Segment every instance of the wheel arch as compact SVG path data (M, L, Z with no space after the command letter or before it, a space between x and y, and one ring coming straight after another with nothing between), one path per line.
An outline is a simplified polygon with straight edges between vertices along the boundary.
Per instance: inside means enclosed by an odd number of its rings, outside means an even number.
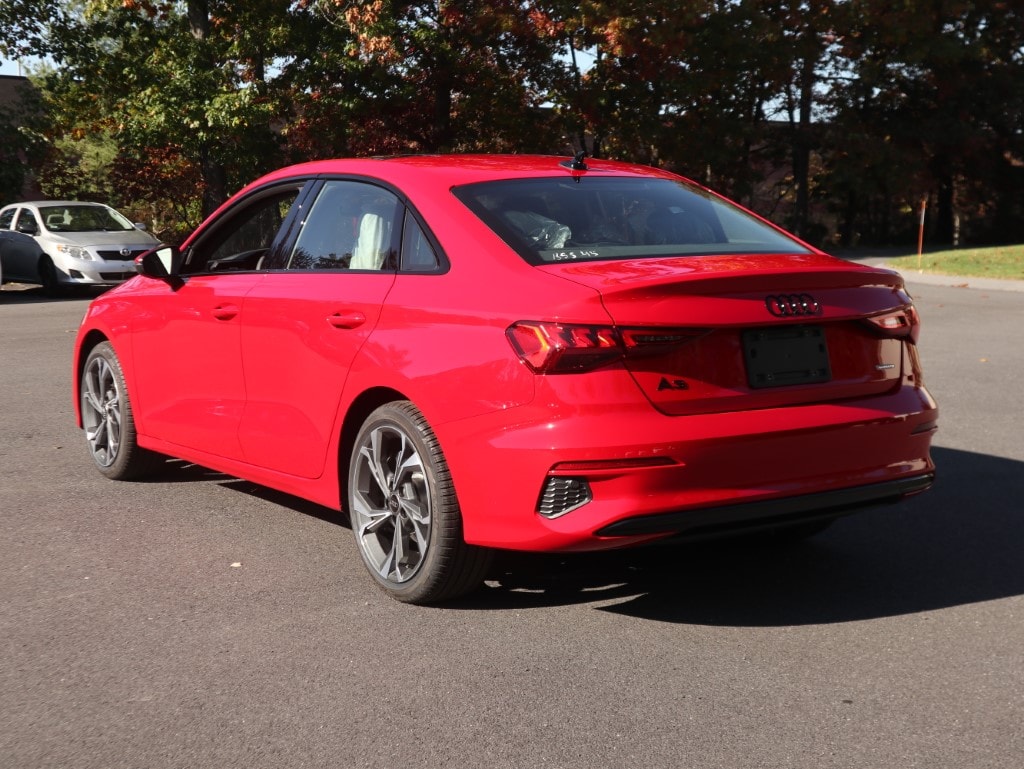
M81 339L76 349L76 355L74 363L73 399L76 418L76 423L79 428L83 427L80 399L81 382L85 367L85 363L93 349L101 343L111 341L104 333L96 329L90 329Z
M45 251L41 250L36 260L36 269L37 275L41 281L43 278L42 272L44 268L44 265L48 263L54 270L59 270L53 257Z
M407 396L398 390L388 387L373 387L363 392L353 400L346 412L341 428L337 458L338 470L339 503L344 513L346 508L345 499L351 453L360 429L367 418L375 409L389 402L409 400Z

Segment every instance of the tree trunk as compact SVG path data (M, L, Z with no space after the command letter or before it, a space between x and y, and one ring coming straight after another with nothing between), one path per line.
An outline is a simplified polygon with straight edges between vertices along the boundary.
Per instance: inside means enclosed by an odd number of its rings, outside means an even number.
M809 213L809 200L811 137L811 113L813 105L813 93L815 60L808 56L804 61L801 70L799 102L797 119L792 148L793 158L792 163L796 194L795 209L793 213L793 227L795 234L801 237L807 237Z
M202 211L204 218L209 215L227 199L227 183L225 168L217 159L210 144L205 144L200 151L200 165L203 182ZM205 68L212 71L215 67L215 63L209 49L208 42L210 27L208 0L187 0L187 15L191 33L200 46L200 63Z

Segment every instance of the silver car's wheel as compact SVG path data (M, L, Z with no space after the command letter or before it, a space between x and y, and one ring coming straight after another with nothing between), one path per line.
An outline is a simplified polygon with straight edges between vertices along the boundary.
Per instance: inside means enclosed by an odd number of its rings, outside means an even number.
M101 473L112 479L125 480L139 477L150 472L163 458L138 446L136 436L134 421L121 366L110 344L104 341L92 350L86 361L80 383L80 400L83 426L90 454Z
M396 599L413 603L430 603L466 593L480 584L490 559L490 551L465 544L462 536L461 515L448 468L435 436L421 413L408 401L384 404L369 416L355 440L350 467L347 501L352 528L362 558L375 582Z
M38 268L39 272L39 279L44 292L47 296L54 297L60 296L63 291L63 287L59 280L58 271L49 256L44 255L40 257Z

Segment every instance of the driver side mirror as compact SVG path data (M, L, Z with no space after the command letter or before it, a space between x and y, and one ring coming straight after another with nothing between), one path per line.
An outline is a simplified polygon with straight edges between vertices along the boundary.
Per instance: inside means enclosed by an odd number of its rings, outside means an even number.
M26 235L34 236L39 234L39 228L33 216L23 215L19 218L16 229L19 232Z
M135 258L136 271L140 274L148 277L171 282L180 282L179 274L182 258L181 252L178 247L164 244L143 253Z

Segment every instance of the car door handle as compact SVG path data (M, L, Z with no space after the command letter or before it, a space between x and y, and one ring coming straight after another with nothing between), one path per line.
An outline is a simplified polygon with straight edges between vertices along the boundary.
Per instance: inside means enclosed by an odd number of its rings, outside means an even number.
M327 318L328 323L337 328L350 329L360 326L366 321L366 316L362 313L358 311L347 311L345 312L336 312Z
M239 308L235 305L231 304L216 306L212 311L214 317L219 320L231 320L238 314Z

